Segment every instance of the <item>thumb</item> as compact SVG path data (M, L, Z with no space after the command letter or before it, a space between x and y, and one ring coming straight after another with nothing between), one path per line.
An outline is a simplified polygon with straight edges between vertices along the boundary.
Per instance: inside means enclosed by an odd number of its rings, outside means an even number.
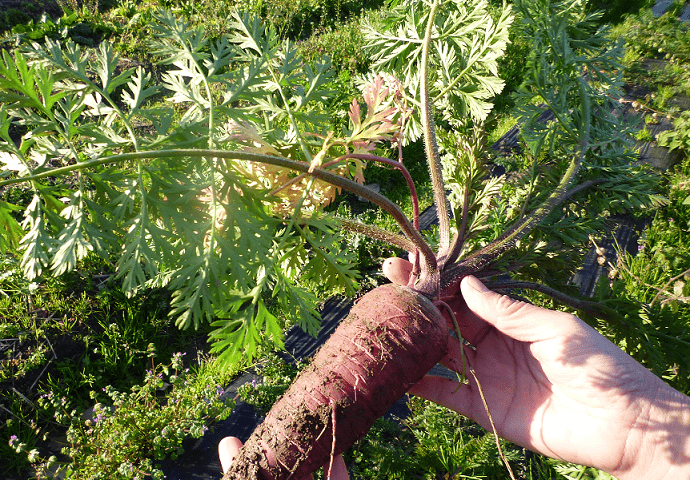
M402 258L396 257L392 257L385 260L382 267L383 273L389 280L395 284L406 286L409 281L413 266L412 263Z
M242 442L238 438L232 437L224 437L218 445L219 456L223 472L226 472L242 446Z
M466 276L461 283L461 291L468 308L478 317L494 327L502 333L519 341L526 342L536 342L568 334L583 327L583 322L573 315L546 309L499 294L490 290L476 278L472 276Z

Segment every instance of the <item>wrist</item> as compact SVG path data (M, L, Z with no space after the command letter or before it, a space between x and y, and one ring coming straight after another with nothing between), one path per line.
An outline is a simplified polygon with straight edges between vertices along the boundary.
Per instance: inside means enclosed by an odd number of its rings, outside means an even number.
M659 380L655 394L639 401L646 403L638 420L631 429L626 450L627 454L618 472L610 472L622 480L650 479L661 480L690 480L690 398L673 389Z

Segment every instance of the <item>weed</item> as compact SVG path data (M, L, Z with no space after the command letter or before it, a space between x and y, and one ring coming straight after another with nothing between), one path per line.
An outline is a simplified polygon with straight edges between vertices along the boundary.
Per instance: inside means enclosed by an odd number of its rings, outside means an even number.
M500 139L517 124L517 118L509 115L501 115L497 119L486 140L487 144L492 145Z
M102 388L102 392L92 392L92 400L104 399L83 415L69 398L51 391L41 396L38 403L45 415L53 416L54 421L67 427L67 439L69 446L62 450L70 459L69 463L59 462L55 456L44 458L21 437L15 433L9 440L9 446L33 464L39 476L63 471L72 479L101 478L106 479L142 479L147 476L157 479L162 478L162 473L151 461L168 457L175 458L183 452L182 441L189 436L196 438L202 436L213 422L227 417L235 406L233 401L223 397L224 391L222 386L228 378L212 369L201 367L191 371L183 365L183 353L175 353L168 364L159 365L147 372L143 383L132 387L129 392L120 392L109 386ZM159 391L167 391L166 398L159 397Z
M369 65L369 59L362 49L364 38L358 21L352 21L335 27L326 27L315 33L307 39L299 43L300 52L306 60L311 61L317 60L325 56L329 56L336 71L344 70L351 73L364 73Z
M667 147L671 150L677 149L683 152L686 156L690 155L690 111L684 111L675 119L673 129L668 131L662 132L659 136L659 145Z
M256 366L262 378L261 382L254 380L241 386L238 390L238 392L246 403L254 406L259 413L264 415L268 412L279 396L285 392L296 376L308 363L302 359L298 359L294 365L286 362L274 353L270 353L263 358L261 362Z
M86 16L97 16L99 11L99 0L57 0L58 5L62 8L64 12L79 12Z
M645 10L636 15L627 17L625 21L615 27L613 31L615 37L625 38L626 44L626 53L624 61L626 78L630 81L653 86L661 90L663 102L686 87L690 74L685 66L690 63L690 28L687 23L679 20L671 11L655 19L650 10ZM667 63L661 69L642 66L645 59L662 60Z
M384 3L380 0L370 0L365 2L350 0L264 0L256 3L252 3L250 8L264 18L278 30L280 37L296 39L305 39L309 37L320 29L336 27L347 18L359 15L366 8L378 8Z
M411 430L418 442L415 452L427 472L433 474L435 478L463 478L483 475L492 478L498 478L505 472L505 468L499 456L495 439L469 420L444 407L416 398L410 402L412 414L404 423ZM521 457L522 449L503 441L502 448L510 462L514 462Z
M1 397L0 409L5 419L3 427L0 431L0 456L3 460L5 471L19 473L26 470L30 463L27 453L33 451L37 452L36 448L46 437L46 433L36 420L35 405L31 404L15 390L11 390ZM24 453L17 455L17 449Z
M654 99L654 107L658 110L665 110L667 106L668 101L676 94L676 89L672 86L660 85L658 88L658 93Z
M654 135L648 130L647 125L644 126L644 127L635 134L635 138L639 141L644 142L653 142L655 139Z

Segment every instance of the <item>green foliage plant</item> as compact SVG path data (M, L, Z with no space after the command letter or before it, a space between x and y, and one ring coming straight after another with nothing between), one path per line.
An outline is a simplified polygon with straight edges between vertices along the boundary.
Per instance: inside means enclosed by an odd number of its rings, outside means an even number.
M687 95L690 90L690 75L685 67L690 61L690 53L689 28L686 22L681 21L674 12L670 11L656 18L648 8L635 15L627 17L624 22L613 28L613 35L626 41L626 59L624 71L627 82L648 86L665 93L666 98L657 95L653 102L664 102L670 105L662 105L665 114L676 114L673 110L673 102L667 102L669 96L678 95Z
M411 414L404 422L405 427L410 429L416 440L414 453L419 459L419 463L425 471L425 478L497 478L505 475L505 468L500 459L495 442L491 435L481 430L472 422L460 416L448 409L420 399L415 399L410 402ZM511 463L521 457L520 449L503 441L502 448Z
M56 395L52 390L38 399L39 406L58 423L68 427L67 436L68 446L61 451L70 461L61 463L55 455L44 459L36 447L31 449L15 435L10 440L10 445L17 454L26 455L30 463L34 464L39 476L62 474L71 479L124 479L163 478L163 474L152 461L167 458L175 458L183 452L182 442L186 437L200 438L212 423L226 418L234 409L234 400L222 397L224 376L207 368L194 371L184 367L182 353L175 353L168 364L157 366L148 371L145 380L139 385L133 386L129 392L120 392L107 385L101 393L92 392L93 399L106 397L108 401L95 403L90 415L82 415L67 397ZM165 398L158 395L160 390L168 390Z
M380 0L357 1L353 0L262 0L258 2L246 2L250 10L263 18L270 24L274 26L282 38L301 39L310 38L316 31L335 27L346 18L352 18L358 16L365 9L378 8L384 3Z
M509 28L513 20L510 8L503 8L495 22L489 11L487 1L474 1L466 3L442 2L434 16L429 46L425 49L424 37L429 11L423 4L414 5L394 1L389 3L390 10L380 21L381 25L370 23L365 25L365 33L368 40L367 49L373 61L372 69L388 71L400 78L416 108L424 108L422 101L423 95L428 96L428 106L432 106L443 120L454 126L462 125L468 116L475 121L484 121L493 105L488 101L503 90L504 83L497 75L498 63L507 46ZM423 135L421 123L411 122L408 128L408 137L413 140ZM423 72L422 66L427 63L438 67Z
M8 105L15 102L7 96L4 111L5 144L12 151L4 153L6 174L53 173L49 159L55 158L65 173L74 172L75 189L67 206L58 200L49 185L31 181L35 195L27 208L34 213L31 220L8 222L9 231L17 234L22 227L31 231L19 245L25 252L22 264L28 279L37 279L47 268L59 275L74 268L91 250L107 259L115 255L125 291L131 296L147 285L171 286L175 291L172 308L180 326L198 325L201 319L234 314L249 298L251 307L224 330L247 339L247 345L255 345L263 335L279 345L281 335L277 319L267 310L263 294L272 290L280 303L294 305L292 319L313 331L317 316L308 288L286 286L287 277L298 271L313 272L303 281L321 284L319 276L329 274L324 284L339 283L352 293L355 277L344 262L346 255L324 238L334 235L326 221L313 219L299 225L271 216L263 193L246 185L247 175L258 175L239 163L219 168L218 159L209 156L198 170L171 156L157 165L143 158L114 170L98 156L117 152L155 149L162 158L160 147L207 147L230 142L238 133L252 147L254 125L275 124L272 141L289 156L312 159L324 147L319 139L298 135L303 128L317 130L310 135L325 133L313 124L326 118L318 107L329 93L320 89L328 77L327 64L303 68L292 44L281 44L273 32L254 20L236 17L234 43L224 39L207 53L200 50L207 44L200 31L191 32L184 23L165 15L168 27L160 26L160 54L176 66L163 78L173 95L165 106L146 107L145 100L159 91L142 69L115 74L117 55L104 43L93 66L78 46L68 42L64 48L51 41L17 57L17 64L5 53L3 76L6 88L19 88L21 98L11 111L30 115L20 122L30 131L18 148L9 135ZM81 172L89 158L96 158L96 170L84 177ZM147 133L135 130L140 123L154 127ZM93 67L100 74L94 79L86 70ZM234 85L221 94L218 85ZM163 232L180 227L173 237ZM310 242L312 255L305 250L304 241ZM198 80L186 80L195 71ZM239 349L246 342L233 342ZM201 198L205 188L211 195ZM227 69L232 60L235 70Z
M338 71L344 71L354 74L367 72L369 65L369 59L363 50L364 39L359 20L352 20L337 27L322 29L307 39L299 43L300 53L308 61L319 59L325 56L329 56L334 68Z
M690 155L690 111L687 110L680 113L674 120L673 125L673 129L661 132L657 137L658 145L666 147L670 150L679 150L685 158Z
M58 18L54 19L45 14L37 21L31 20L14 26L5 36L5 41L17 44L24 42L41 41L45 38L56 40L65 40L69 38L80 44L93 47L102 39L109 36L113 33L113 28L102 20L98 15L92 15L85 11L68 11Z
M6 52L2 69L5 105L2 115L4 146L3 161L7 184L28 181L34 193L23 222L9 221L9 231L26 233L18 245L23 251L22 267L27 278L33 281L49 270L57 276L73 269L91 251L107 259L116 256L118 275L129 296L148 286L167 286L173 290L172 314L180 327L199 326L202 320L216 318L215 344L232 361L244 353L251 356L261 340L280 346L281 324L266 304L269 295L307 331L315 331L317 315L309 285L321 285L354 293L356 275L348 263L349 251L340 248L328 219L304 214L332 201L338 183L367 198L373 198L400 221L404 218L395 205L331 171L361 180L366 160L399 164L371 153L382 140L402 143L402 129L411 112L395 81L376 77L364 88L364 110L354 101L349 112L351 127L341 139L328 134L328 118L322 106L332 93L323 89L330 75L327 64L307 65L301 62L292 43L278 41L275 31L246 16L235 15L233 22L234 35L219 41L207 51L202 29L190 30L185 22L163 13L159 18L157 52L173 68L162 78L171 100L165 107L149 105L146 100L160 91L141 68L116 73L117 57L106 43L99 48L94 65L74 43L35 45L11 58ZM57 196L43 178L66 174L75 188L68 196ZM27 132L18 147L8 132L14 117ZM411 250L411 243L395 234L375 233ZM212 148L228 144L246 150L231 152ZM421 239L408 221L404 219L406 234ZM291 177L283 167L296 167L304 173ZM285 219L271 213L293 211L297 214ZM322 178L306 177L322 165ZM349 223L353 231L374 229ZM266 192L283 199L272 203ZM200 147L210 149L202 157ZM300 284L290 282L299 276Z
M677 17L677 12L669 11L659 17L655 17L650 9L645 9L638 14L627 17L624 23L617 25L614 29L614 34L625 36L627 48L642 55L643 57L653 59L665 59L675 63L687 64L690 54L690 42L687 35L689 26Z
M9 258L3 263L4 271L0 287L5 293L0 296L0 337L4 346L0 375L0 413L3 417L0 432L0 455L7 460L3 466L19 475L26 475L34 469L26 454L36 449L44 459L54 453L64 462L54 447L63 441L70 422L58 424L53 416L54 405L37 406L39 396L50 391L55 398L69 398L71 408L79 414L95 402L90 396L91 390L101 392L104 386L117 391L129 391L130 386L141 384L152 357L169 358L176 347L190 351L190 340L202 338L199 332L176 332L161 302L169 297L150 291L147 295L128 298L116 289L106 288L97 293L98 288L90 281L104 264L90 256L80 264L77 271L39 283L30 283L21 275L18 263ZM24 446L24 454L18 456L8 443L14 435ZM197 389L198 398L194 399L190 389L186 402L195 403L203 401L204 389ZM213 374L217 378L211 382L226 385L228 375ZM211 364L198 370L211 379ZM170 388L156 392L160 399L170 392ZM154 417L166 413L160 409L151 412ZM129 425L120 422L124 434ZM188 380L194 378L191 373L186 373ZM204 357L202 363L213 361ZM104 403L105 394L98 399Z
M588 0L587 5L589 10L603 12L602 21L608 23L617 24L621 22L630 15L633 15L655 3L650 0L634 0L630 1L616 0Z
M38 21L45 14L53 18L59 17L62 13L57 3L53 1L33 0L19 0L12 2L7 2L3 5L3 9L0 13L0 32L8 31L17 26Z
M300 371L308 364L304 359L297 359L294 364L288 363L274 353L270 353L262 358L260 364L255 367L262 378L259 381L253 380L242 385L238 390L239 394L245 402L253 406L259 413L264 415L268 412L279 396L284 393Z
M0 30L8 30L17 25L23 24L33 20L28 13L15 8L11 8L4 12L0 18Z
M642 129L637 132L636 131L635 138L638 140L642 142L651 142L655 141L655 137L654 136L648 129L646 125L642 128Z
M99 9L99 0L57 0L58 5L62 8L64 12L81 12L86 15L97 16Z
M666 380L680 390L685 392L690 391L688 376L677 366L685 364L687 353L682 342L685 337L690 316L689 300L690 286L690 244L687 233L690 226L690 210L688 206L688 158L668 173L669 189L669 204L658 210L638 241L637 252L624 252L616 264L610 266L611 282L609 300L615 308L625 311L627 317L638 315L645 320L639 328L644 334L645 342L639 343L625 339L629 349L638 350L638 356L646 356L648 364L656 364L656 370L662 372ZM678 348L669 348L663 357L655 354L660 344L666 342L677 343ZM615 298L628 299L628 305L613 304ZM651 343L656 346L651 347L646 344Z

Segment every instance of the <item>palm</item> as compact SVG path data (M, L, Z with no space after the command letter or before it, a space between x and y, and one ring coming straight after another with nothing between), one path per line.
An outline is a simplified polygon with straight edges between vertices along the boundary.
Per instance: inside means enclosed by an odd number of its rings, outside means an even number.
M639 365L608 341L574 316L545 310L502 297L493 305L481 305L479 310L492 310L494 327L469 310L459 295L448 302L455 313L463 335L475 348L464 348L467 359L479 382L497 431L500 436L546 455L609 470L619 468L626 441L640 412L632 398L637 398L659 379L651 375L641 374ZM411 392L447 406L474 419L487 428L491 428L481 395L471 374L469 383L458 388L455 382L426 377ZM454 340L444 364L455 371L462 371L459 343Z

